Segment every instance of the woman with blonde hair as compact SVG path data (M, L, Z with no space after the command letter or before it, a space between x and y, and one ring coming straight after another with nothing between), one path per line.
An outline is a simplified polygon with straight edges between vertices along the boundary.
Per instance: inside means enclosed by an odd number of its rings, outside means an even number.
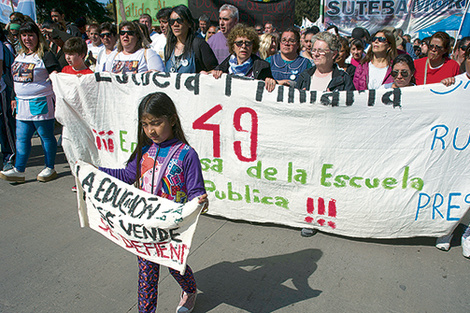
M392 62L397 55L396 42L393 33L383 28L374 34L371 39L371 47L356 69L353 81L357 90L377 89L382 85L393 82L393 77L391 76L392 66Z
M277 53L278 49L278 46L277 37L267 33L260 36L259 55L263 60Z

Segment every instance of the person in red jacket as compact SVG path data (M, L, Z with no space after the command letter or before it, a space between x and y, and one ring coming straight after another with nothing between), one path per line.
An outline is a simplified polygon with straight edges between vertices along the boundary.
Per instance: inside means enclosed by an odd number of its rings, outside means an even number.
M441 82L444 78L453 77L459 74L459 63L449 58L449 54L451 50L450 41L450 36L444 32L437 32L431 36L428 52L428 56L414 61L416 70L415 74L416 84L419 85L437 83Z

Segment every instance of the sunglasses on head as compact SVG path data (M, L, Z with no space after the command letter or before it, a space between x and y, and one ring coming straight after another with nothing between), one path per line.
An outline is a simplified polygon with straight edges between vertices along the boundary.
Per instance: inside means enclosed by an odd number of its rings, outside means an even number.
M124 36L126 34L129 36L133 36L135 35L135 31L130 30L124 31L125 30L120 30L119 33L120 36Z
M176 22L181 25L183 24L184 20L181 18L177 18L175 19L169 19L169 22L170 26L173 26L175 22Z
M110 37L111 37L112 34L109 32L105 33L101 33L99 36L102 38L107 37L105 36Z
M400 73L402 77L406 78L410 75L409 71L405 70L394 70L391 72L391 76L394 78L396 78Z
M235 41L234 43L237 47L241 47L245 44L246 47L251 47L253 43L252 41L245 41L241 40L239 41Z
M375 36L373 37L371 42L375 42L377 40L382 43L388 42L387 38L383 37L379 37Z

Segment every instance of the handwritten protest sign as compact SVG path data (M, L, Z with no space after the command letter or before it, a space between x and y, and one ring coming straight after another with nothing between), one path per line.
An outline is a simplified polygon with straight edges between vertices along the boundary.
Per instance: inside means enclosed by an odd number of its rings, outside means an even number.
M166 92L176 103L189 142L199 154L205 179L205 185L211 200L210 214L249 221L274 223L297 227L314 227L326 232L355 237L392 238L420 236L438 236L450 233L470 207L470 179L469 174L470 128L468 99L470 88L468 84L448 87L439 84L398 89L383 89L358 92L328 92L302 91L279 86L270 94L264 88L264 82L225 76L218 80L202 75L152 73L122 76L103 73L80 77L62 74L51 76L57 98L57 117L64 126L63 146L70 162L80 159L107 167L123 167L135 145L137 121L137 106L146 94L157 91Z
M176 269L184 274L188 254L201 209L197 198L186 204L181 204L147 193L110 176L87 163L80 160L77 164L78 193L79 207L79 214L82 226L88 226L125 249L148 260Z

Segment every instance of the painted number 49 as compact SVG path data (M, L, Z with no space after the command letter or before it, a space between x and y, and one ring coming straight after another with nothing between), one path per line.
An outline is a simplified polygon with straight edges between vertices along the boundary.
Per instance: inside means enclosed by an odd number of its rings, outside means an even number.
M258 118L257 114L253 109L245 107L240 107L234 112L233 121L233 125L236 131L241 132L250 133L249 155L243 154L242 149L241 141L234 141L233 143L234 153L240 161L247 162L251 162L257 160L258 127ZM221 144L220 135L221 137L220 125L207 123L210 118L222 110L222 106L218 104L199 117L198 119L193 122L193 129L206 130L213 132L213 158L220 158ZM248 130L243 128L241 124L241 117L246 114L250 115L251 119L251 124Z

